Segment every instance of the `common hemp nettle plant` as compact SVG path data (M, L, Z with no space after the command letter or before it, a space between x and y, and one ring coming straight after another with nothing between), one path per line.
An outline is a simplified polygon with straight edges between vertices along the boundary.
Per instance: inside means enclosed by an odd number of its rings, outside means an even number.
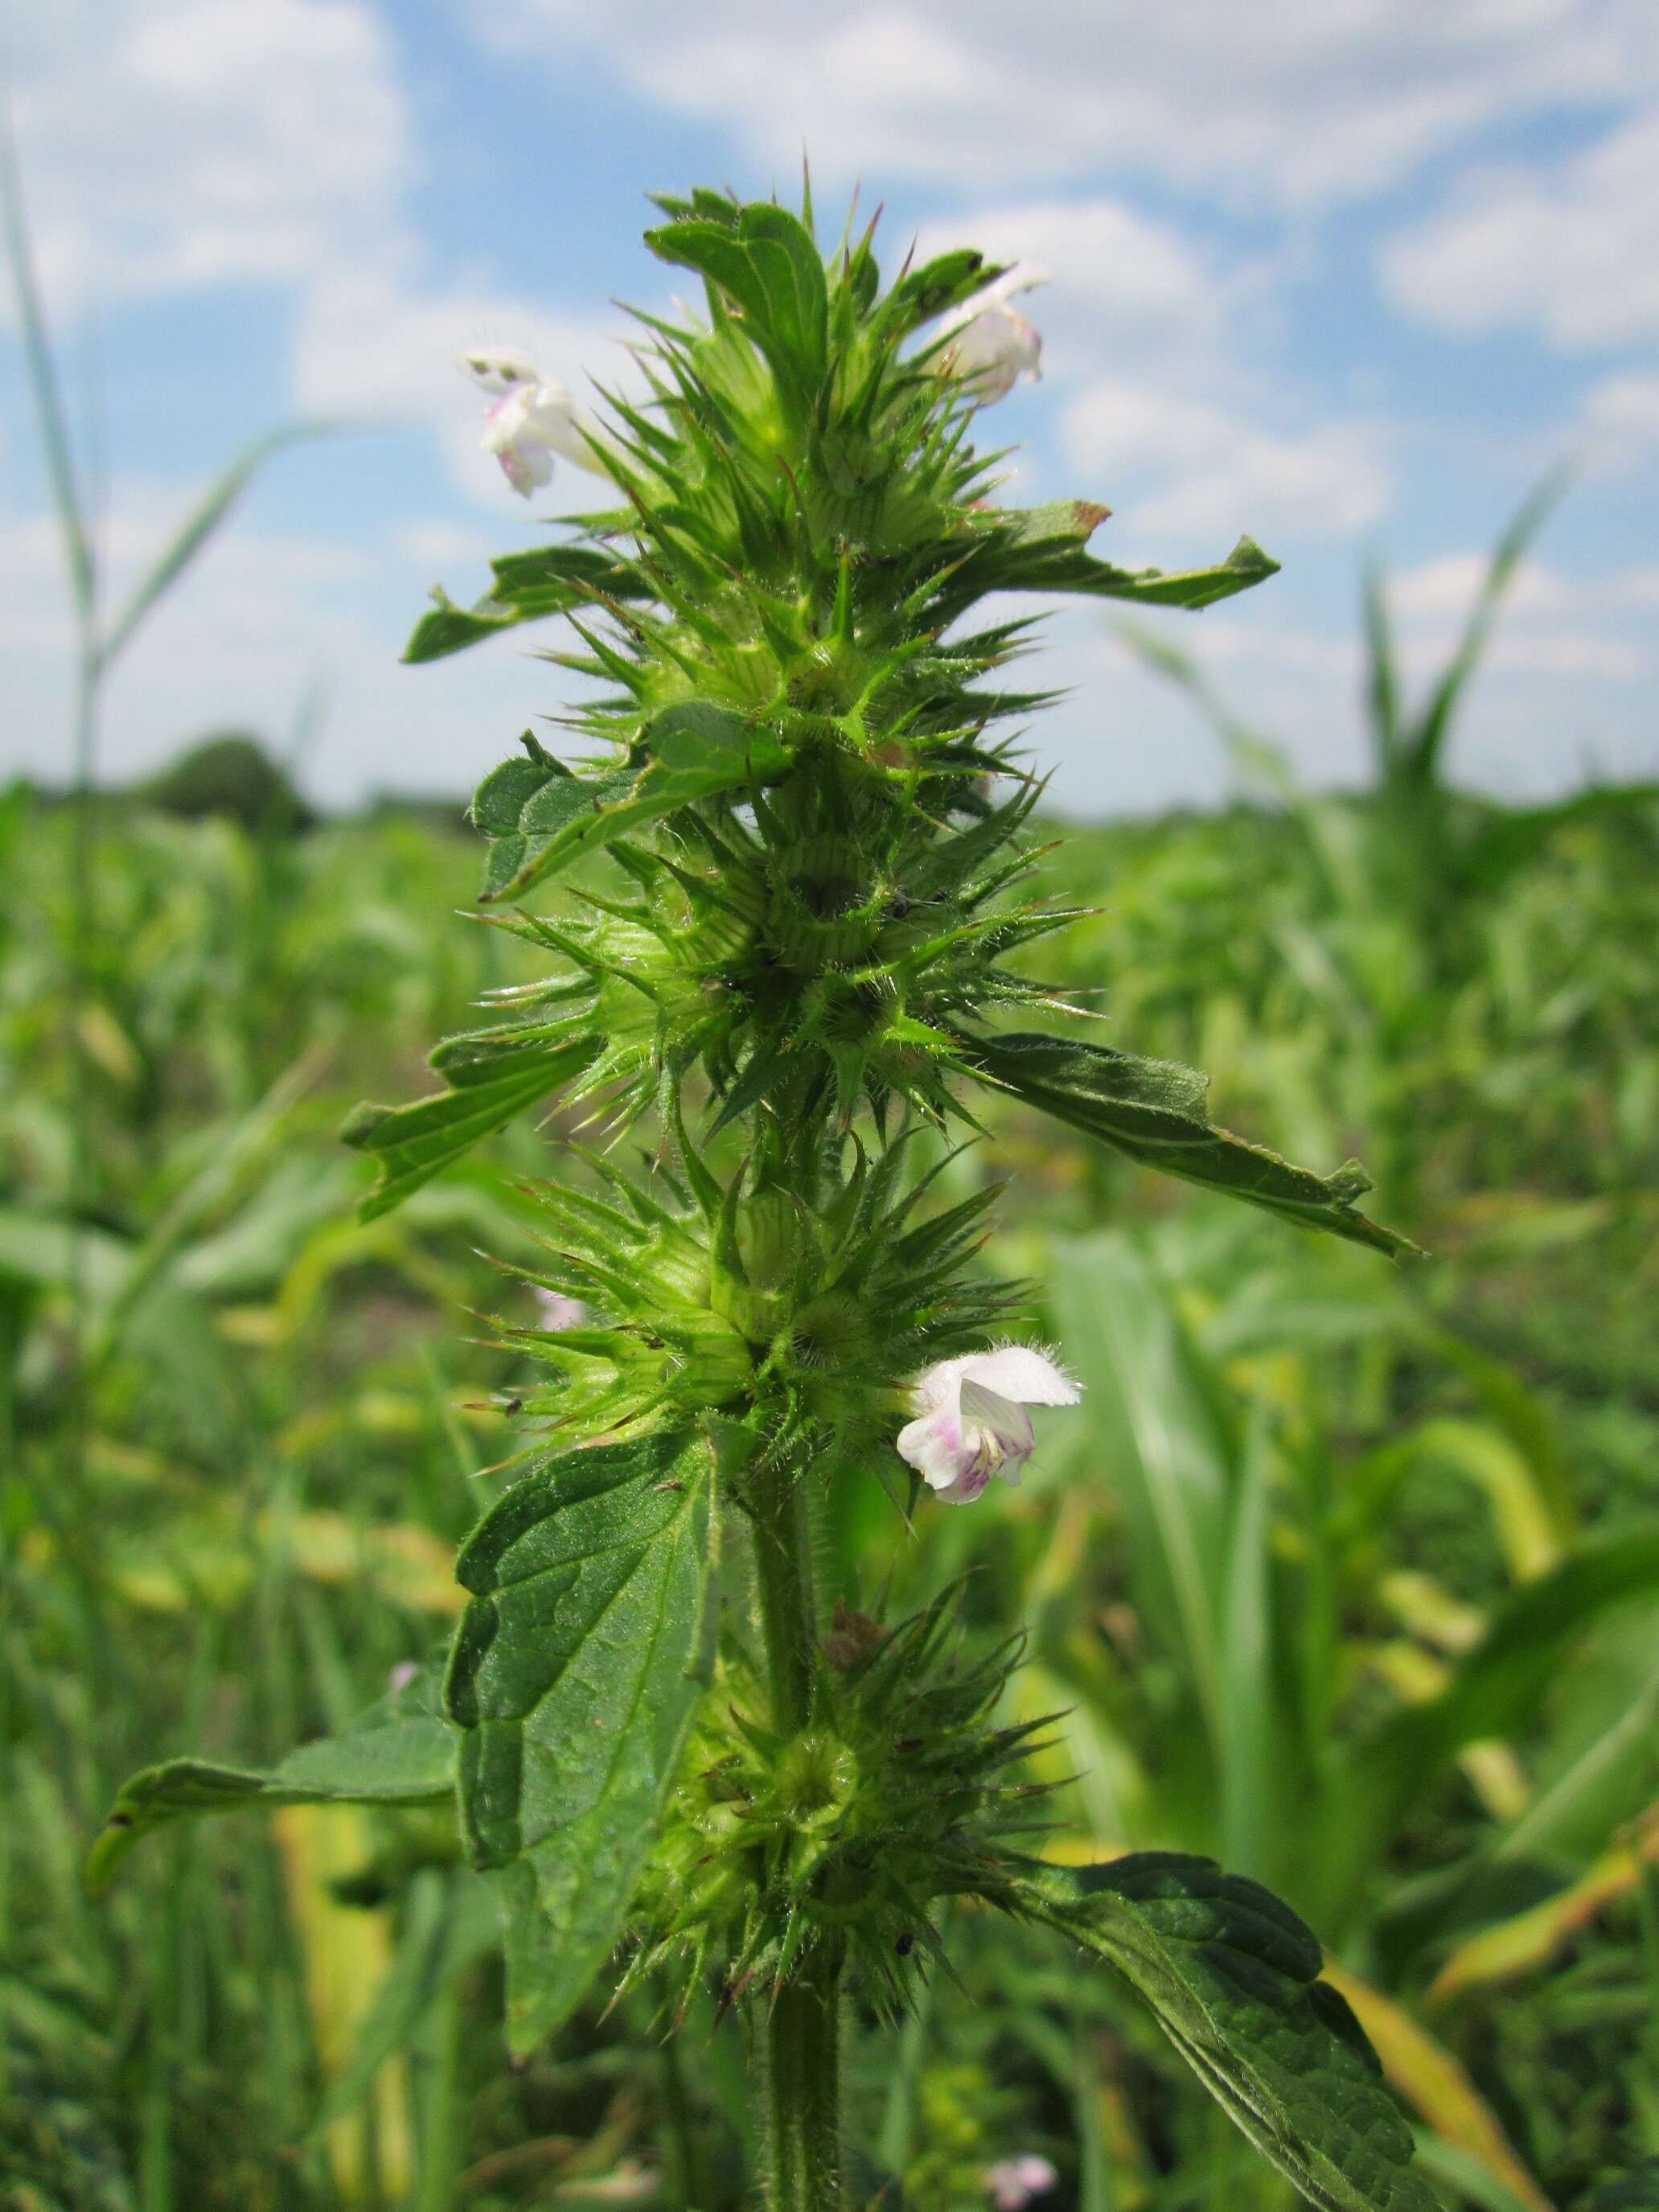
M149 1826L247 1801L454 1802L467 1855L500 1893L511 2044L522 2054L564 2022L597 1979L668 1990L666 2032L700 1985L745 2022L766 2124L769 2203L786 2212L844 2203L836 2081L848 1997L890 2019L946 1961L940 1908L961 1898L1095 1954L1150 2007L1183 2057L1266 2157L1318 2205L1421 2212L1434 2201L1409 2168L1410 2136L1307 1929L1270 1893L1197 1857L1139 1852L1083 1870L1042 1862L1043 1793L1024 1777L1034 1731L1000 1718L1014 1651L969 1650L949 1600L894 1623L819 1605L812 1516L830 1485L884 1481L917 1518L1017 1478L1034 1442L1029 1407L1075 1403L1074 1383L1021 1329L1022 1286L989 1277L979 1256L998 1194L945 1202L927 1132L970 1131L985 1092L1018 1099L1147 1164L1389 1255L1409 1248L1358 1211L1364 1172L1310 1173L1212 1124L1200 1075L1091 1040L1030 955L1073 917L1037 894L1026 825L1042 787L1002 730L1046 702L1006 683L1032 632L1003 595L1054 592L1195 611L1262 581L1275 566L1246 538L1216 567L1177 574L1120 570L1088 550L1105 507L1076 500L1018 510L994 503L998 457L973 445L978 411L1038 367L1038 337L1010 301L1041 276L957 251L881 282L869 231L822 252L811 216L702 191L664 199L648 246L703 282L702 308L640 319L641 395L603 392L593 416L520 354L483 349L462 364L491 397L484 441L523 494L572 463L605 490L541 548L497 560L489 592L470 608L439 597L408 648L424 662L541 617L565 617L575 644L550 656L593 680L572 766L530 735L476 793L487 914L547 958L543 977L501 993L493 1020L434 1051L446 1088L410 1105L359 1108L344 1135L380 1163L367 1213L382 1212L519 1114L589 1121L613 1140L544 1186L538 1326L502 1330L542 1379L520 1394L529 1443L457 1562L468 1601L452 1646L343 1736L308 1746L264 1776L182 1760L133 1778L94 1856L100 1875ZM649 1127L636 1165L616 1137Z

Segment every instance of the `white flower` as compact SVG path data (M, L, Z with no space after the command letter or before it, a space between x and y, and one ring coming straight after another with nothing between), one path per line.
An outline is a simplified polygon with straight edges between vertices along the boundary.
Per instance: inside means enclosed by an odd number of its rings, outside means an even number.
M1073 1406L1080 1399L1079 1386L1045 1354L1032 1347L1008 1344L995 1350L937 1363L921 1376L910 1394L915 1415L896 1437L896 1449L945 1502L963 1504L977 1498L994 1474L1014 1486L1035 1443L1027 1405Z
M555 455L600 476L608 473L583 433L592 428L591 419L575 404L562 383L541 375L527 356L512 348L480 348L459 356L459 367L484 391L499 397L487 412L482 444L495 455L511 486L523 496L550 481Z
M583 1302L564 1293L538 1285L532 1287L532 1293L538 1310L538 1322L540 1328L550 1333L585 1328L591 1317L589 1309Z
M1035 264L1016 264L945 317L937 335L948 342L933 356L941 372L969 385L976 404L983 405L1004 398L1020 376L1040 379L1041 336L1033 325L1008 304L1012 296L1050 281L1050 271Z
M538 382L538 373L527 356L516 349L485 347L471 350L459 357L459 366L484 391L499 396L523 385Z
M1035 2197L1052 2191L1059 2180L1058 2172L1049 2160L1037 2154L1024 2154L1016 2158L999 2161L985 2170L983 2183L998 2212L1020 2212Z

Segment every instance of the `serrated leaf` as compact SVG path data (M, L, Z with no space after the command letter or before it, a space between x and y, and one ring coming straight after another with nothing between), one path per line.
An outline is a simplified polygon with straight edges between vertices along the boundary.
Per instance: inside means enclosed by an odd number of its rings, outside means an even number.
M455 1733L441 1711L444 1654L427 1661L408 1684L382 1698L341 1735L304 1744L268 1771L240 1769L198 1759L179 1758L137 1772L124 1784L88 1859L87 1879L92 1889L102 1889L139 1838L177 1820L248 1808L325 1802L408 1805L442 1802L454 1790L456 1772Z
M457 1639L447 1688L447 1711L461 1731L461 1803L468 1853L479 1869L502 1869L509 1952L509 2040L525 2052L568 2016L616 1944L676 1763L705 1666L713 1504L712 1449L701 1435L679 1430L552 1456L514 1486L475 1531L458 1561L458 1577L473 1595Z
M1205 568L1168 574L1154 569L1131 572L1099 559L1085 550L1087 539L1110 510L1089 501L1064 501L997 516L983 545L970 556L951 582L951 592L1009 590L1071 593L1197 611L1251 587L1279 571L1279 565L1248 537L1242 538L1223 562Z
M339 1131L343 1142L377 1156L381 1173L359 1205L359 1218L366 1222L392 1209L431 1177L526 1109L567 1083L588 1066L604 1048L602 1037L560 1024L470 1033L445 1041L431 1054L431 1064L448 1077L449 1089L399 1107L361 1103L349 1115Z
M1381 2068L1348 2004L1330 1984L1321 1981L1319 1942L1288 1907L1255 1882L1227 1875L1207 1859L1154 1850L1081 1869L1043 1867L1030 1884L1036 1912L1111 1964L1149 2006L1177 2051L1255 2148L1322 2212L1437 2212L1437 2198L1411 2166L1413 2135L1381 2076Z
M1348 2002L1377 2053L1386 2076L1443 2143L1474 2162L1528 2212L1557 2212L1516 2152L1498 2118L1456 2057L1418 2023L1402 2004L1328 1960L1324 1973Z
M523 894L577 858L684 806L777 775L788 759L770 732L713 702L690 700L672 705L652 719L627 765L596 777L574 776L549 758L508 762L485 781L474 801L474 817L486 829L507 823L511 799L523 793L510 827L494 828L481 898L488 902Z
M766 358L781 392L802 406L822 387L827 371L828 293L823 264L811 236L794 216L771 203L751 203L737 210L735 220L683 219L646 233L646 243L661 259L696 270L720 289L741 314L747 333Z
M475 791L469 811L475 824L485 836L494 838L511 836L516 831L523 808L544 784L561 776L569 780L573 771L544 750L529 730L520 735L524 756L510 757L485 776Z
M422 663L444 657L524 622L563 613L592 604L596 595L620 601L649 599L655 592L642 569L609 550L578 542L549 546L498 558L490 564L495 580L490 592L470 608L459 607L438 592L435 607L418 622L402 657L406 663Z
M1398 1258L1417 1251L1407 1238L1371 1222L1353 1203L1370 1185L1363 1168L1351 1161L1328 1177L1298 1167L1211 1122L1203 1105L1207 1078L1174 1063L1146 1060L1103 1046L1038 1034L1009 1034L993 1038L961 1038L967 1062L982 1079L1164 1173L1225 1192L1310 1228L1323 1230Z

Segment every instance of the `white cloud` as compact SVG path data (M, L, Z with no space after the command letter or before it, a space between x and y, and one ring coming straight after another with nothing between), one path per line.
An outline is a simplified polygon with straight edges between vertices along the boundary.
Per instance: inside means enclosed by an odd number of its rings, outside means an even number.
M1563 349L1595 348L1659 334L1659 107L1607 134L1595 147L1552 165L1490 173L1457 191L1449 206L1394 240L1382 252L1385 284L1398 305L1434 324L1462 333L1534 323Z
M1086 325L1089 340L1138 351L1173 340L1194 342L1214 331L1238 282L1227 280L1174 227L1152 220L1115 199L1092 197L1074 200L1050 198L992 205L925 227L917 245L921 258L961 245L975 245L995 262L1035 261L1048 267L1054 284L1022 304L1023 310L1047 328L1054 322Z
M1490 567L1490 554L1472 550L1442 555L1389 580L1388 599L1394 615L1405 622L1460 622L1468 615ZM1562 575L1532 561L1522 561L1510 578L1504 603L1510 615L1559 614L1573 605L1577 593Z
M1659 375L1636 371L1610 376L1591 388L1583 406L1583 426L1593 455L1605 465L1617 465L1659 448Z
M1490 668L1498 672L1573 680L1589 678L1616 682L1633 681L1645 675L1652 665L1651 655L1640 646L1629 641L1580 630L1554 630L1529 635L1523 632L1500 634L1489 650Z
M1647 643L1606 627L1608 619L1644 606L1651 572L1633 568L1605 579L1569 575L1533 560L1522 561L1509 583L1495 631L1482 658L1482 669L1497 674L1628 682L1643 676L1652 664ZM1443 555L1389 580L1389 606L1400 628L1402 654L1407 667L1425 681L1439 672L1454 650L1488 571L1490 555L1470 550Z
M1119 507L1124 527L1148 538L1227 540L1243 530L1262 538L1346 536L1374 521L1389 503L1389 479L1376 432L1367 425L1328 422L1298 435L1257 428L1218 405L1122 380L1100 380L1090 386L1067 407L1063 420L1064 441L1077 465L1092 472L1090 489Z
M465 564L480 571L498 549L489 532L460 525L451 520L435 519L404 526L395 533L393 542L399 555L412 563L458 572Z
M876 0L850 9L822 0L781 9L773 0L708 0L691 12L666 0L513 0L488 15L485 33L541 58L566 82L574 61L612 70L637 92L680 114L729 126L787 182L805 143L825 175L908 174L994 190L1036 180L1139 170L1237 203L1316 204L1385 187L1460 135L1493 121L1571 104L1620 101L1659 80L1659 42L1648 0L1277 0L1271 9L1240 9L1234 0L1182 0L1181 6L1080 7L1076 0L957 0L950 11Z
M15 96L19 137L44 284L54 308L64 313L123 297L194 289L226 281L286 283L384 237L414 169L405 111L384 24L364 0L112 0L94 9L72 1L41 15L52 28L31 42Z

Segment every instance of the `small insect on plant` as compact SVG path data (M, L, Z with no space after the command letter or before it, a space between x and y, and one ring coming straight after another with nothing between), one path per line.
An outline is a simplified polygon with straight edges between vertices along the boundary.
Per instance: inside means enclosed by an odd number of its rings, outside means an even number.
M431 1057L447 1087L410 1105L360 1107L343 1133L380 1166L365 1210L381 1213L515 1116L548 1111L609 1137L535 1192L545 1219L538 1322L504 1334L545 1376L513 1403L531 1441L457 1560L467 1601L452 1644L351 1729L258 1775L180 1761L134 1777L97 1855L105 1872L141 1832L177 1817L248 1802L453 1802L467 1856L496 1887L505 1929L508 2045L524 2054L565 2021L599 1977L662 1992L666 2033L698 1990L742 2018L752 2051L770 2206L800 2212L846 2203L838 2081L850 2002L890 2019L948 1966L945 1907L964 1899L1006 1917L1010 1944L1069 1944L1123 1978L1237 2126L1311 2201L1348 2212L1423 2212L1433 2201L1409 2166L1411 2138L1307 1928L1268 1892L1202 1859L1155 1851L1079 1869L1040 1856L1045 1799L1022 1767L1042 1729L1000 1717L1013 1651L974 1650L949 1597L905 1620L823 1610L816 1590L812 1517L836 1486L887 1483L925 1546L930 1518L1017 1477L1035 1444L1030 1408L1073 1406L1075 1383L1022 1327L1023 1286L989 1277L979 1256L998 1191L945 1199L939 1133L975 1130L975 1100L1005 1093L1147 1164L1392 1256L1413 1249L1360 1212L1361 1169L1319 1176L1213 1125L1199 1073L1095 1042L1030 955L1074 915L1036 894L1027 824L1042 786L1000 730L1045 702L1005 684L1032 629L1002 596L1052 592L1195 611L1263 581L1276 566L1247 538L1212 568L1127 573L1088 550L1107 509L1076 500L1019 511L994 503L997 459L971 443L980 412L1036 363L1037 337L1009 300L1036 276L957 251L882 281L869 230L822 252L811 216L701 191L661 199L650 249L704 282L702 312L641 320L641 388L589 416L521 355L481 350L462 364L493 397L484 441L521 493L548 482L556 455L605 483L604 500L538 550L505 556L475 606L438 599L408 649L427 661L538 617L565 617L576 646L554 657L592 681L574 767L531 737L477 792L486 913L547 958L544 978L507 991L490 1026L442 1042Z

